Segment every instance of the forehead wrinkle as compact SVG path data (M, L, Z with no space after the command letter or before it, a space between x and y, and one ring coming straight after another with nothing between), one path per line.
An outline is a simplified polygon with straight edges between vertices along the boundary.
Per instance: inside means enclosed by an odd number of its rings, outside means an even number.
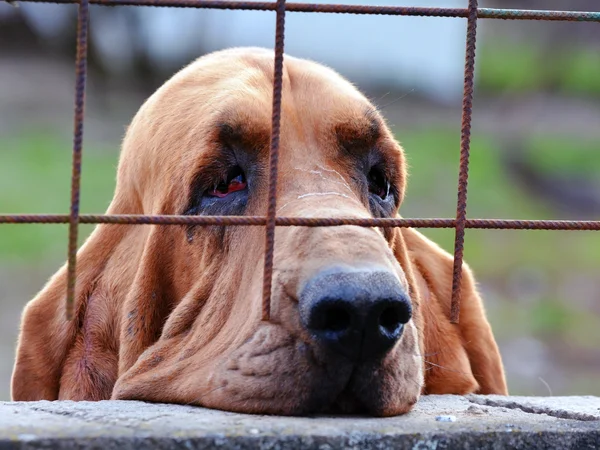
M352 117L348 120L336 124L334 130L339 146L343 152L355 155L360 155L369 152L381 138L384 126L381 117L375 108L370 105L363 109L360 115Z
M370 126L375 134L379 137L382 133L383 124L383 120L378 110L374 106L369 105L365 111L365 118L370 122Z
M262 114L252 108L247 108L239 106L230 107L217 117L215 121L215 128L217 132L217 138L219 142L225 145L239 146L243 150L258 156L268 153L270 138L270 123L260 118Z

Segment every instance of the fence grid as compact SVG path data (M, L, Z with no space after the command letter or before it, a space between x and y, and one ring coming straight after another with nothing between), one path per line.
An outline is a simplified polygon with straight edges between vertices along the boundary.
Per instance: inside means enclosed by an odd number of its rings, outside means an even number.
M455 237L451 313L450 322L459 323L460 299L465 229L563 230L600 231L600 221L474 219L467 219L466 214L477 23L478 19L531 20L600 22L600 12L591 12L478 8L478 0L468 0L467 8L439 8L390 6L288 3L284 0L271 2L221 1L217 0L22 0L32 3L78 4L77 24L76 75L70 215L34 214L0 214L0 224L69 224L66 311L67 320L72 320L75 294L78 228L79 224L160 225L182 225L265 226L265 248L262 307L262 320L270 320L272 276L276 226L303 226L307 227L351 225L367 227L455 228ZM276 11L272 125L270 153L268 209L266 216L196 216L162 215L81 215L79 211L82 151L87 65L89 5L118 6L142 6L264 11ZM456 218L407 219L403 218L362 219L356 218L298 218L276 217L276 198L281 110L285 16L288 12L440 17L467 19L466 49Z

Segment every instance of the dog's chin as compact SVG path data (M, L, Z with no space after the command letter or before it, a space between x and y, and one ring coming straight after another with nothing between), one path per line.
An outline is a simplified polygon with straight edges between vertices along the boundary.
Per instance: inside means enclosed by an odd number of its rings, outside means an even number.
M293 337L280 326L269 324L262 327L217 368L210 380L211 388L202 402L202 406L242 413L298 416L323 413L351 415L388 416L407 413L418 400L422 384L422 372L419 359L414 357L414 351L404 355L406 345L399 345L382 360L367 362L354 362L342 357L322 354L303 340Z
M363 415L381 417L400 415L409 412L418 400L423 385L422 372L418 358L408 356L399 351L394 351L381 360L355 363L353 368L351 376L339 396L326 408L322 412L329 414L354 415Z

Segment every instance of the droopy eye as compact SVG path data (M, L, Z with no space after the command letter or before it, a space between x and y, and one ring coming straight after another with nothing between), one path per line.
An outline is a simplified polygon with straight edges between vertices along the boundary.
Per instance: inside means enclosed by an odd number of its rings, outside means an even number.
M389 194L390 188L390 183L386 178L382 171L376 168L372 168L369 173L368 177L369 191L372 194L376 195L382 199L386 199Z
M223 198L234 192L245 190L247 187L247 181L243 172L239 166L237 166L230 170L226 178L217 184L214 188L210 189L206 192L207 196Z

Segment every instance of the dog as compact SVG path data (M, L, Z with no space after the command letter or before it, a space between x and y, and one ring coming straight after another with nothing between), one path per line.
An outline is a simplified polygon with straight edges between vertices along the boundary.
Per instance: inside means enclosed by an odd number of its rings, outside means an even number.
M298 415L317 413L352 413L385 416L407 413L422 394L507 394L501 358L469 267L463 265L460 324L449 323L453 257L411 228L319 227L276 227L271 321L260 320L265 243L263 226L98 225L78 252L75 320L65 321L66 267L61 268L24 310L12 382L13 400L85 400L124 399L187 404L243 413ZM107 214L266 215L274 64L273 51L253 48L235 48L203 56L172 77L145 102L126 131L119 162L116 189ZM331 69L311 61L284 56L282 114L276 215L291 217L396 218L404 195L407 175L404 153L379 112L354 86Z

